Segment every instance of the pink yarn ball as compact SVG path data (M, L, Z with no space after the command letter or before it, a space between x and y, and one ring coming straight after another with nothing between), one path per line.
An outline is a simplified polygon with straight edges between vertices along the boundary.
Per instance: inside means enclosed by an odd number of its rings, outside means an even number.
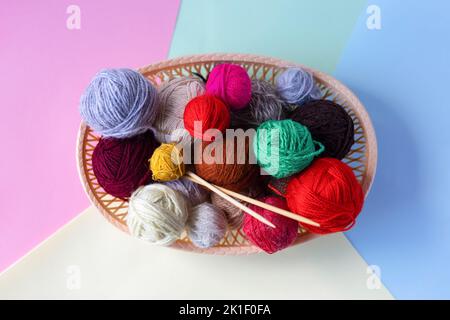
M257 213L264 217L274 224L277 228L272 228L266 225L249 215L245 215L243 226L243 231L251 242L266 252L271 254L288 247L294 242L298 235L298 225L297 221L285 217L268 210L252 205L248 206ZM287 210L287 205L285 200L281 198L273 196L270 196L259 199L259 200L268 204Z
M232 64L219 64L213 68L208 77L206 85L207 93L214 95L220 98L232 109L241 109L247 106L251 98L251 80L245 69L240 66Z

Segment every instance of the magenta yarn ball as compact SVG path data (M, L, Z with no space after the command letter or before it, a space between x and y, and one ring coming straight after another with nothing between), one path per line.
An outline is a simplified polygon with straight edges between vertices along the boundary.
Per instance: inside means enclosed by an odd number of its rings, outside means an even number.
M247 106L251 98L251 80L244 68L238 65L230 64L219 64L213 68L208 77L206 88L207 93L219 97L226 103L229 108L236 110L241 109Z

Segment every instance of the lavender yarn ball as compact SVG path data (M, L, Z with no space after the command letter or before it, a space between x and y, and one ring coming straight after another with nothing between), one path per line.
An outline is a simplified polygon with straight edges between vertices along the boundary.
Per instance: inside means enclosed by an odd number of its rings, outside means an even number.
M312 99L317 99L321 98L321 93L319 89L315 84L313 76L308 72L300 68L296 67L292 67L287 69L281 74L276 78L276 84L278 92L283 99L287 102L292 105L292 109L296 109L296 105L299 105Z
M200 248L208 248L213 246L220 242L220 241L225 235L227 228L227 222L224 214L221 210L210 203L205 202L192 208L188 221L188 226L187 230L188 236L194 245Z
M163 184L180 193L187 199L191 206L195 206L209 200L209 191L197 184L189 180L184 177L176 180L165 182Z
M180 142L183 144L191 144L191 137L188 131L184 129L184 123L183 116L186 104L192 99L199 95L204 94L206 90L204 82L200 78L194 77L181 77L172 79L162 84L158 89L158 94L160 107L159 112L154 124L154 132L157 139L163 143Z
M80 112L83 119L92 129L106 137L123 138L130 137L144 132L151 128L158 112L157 91L143 75L136 71L129 69L105 69L96 74L86 89L81 98L80 105Z
M286 118L286 111L288 104L281 98L276 89L271 83L261 80L252 80L252 96L247 108L235 111L231 113L232 126L236 128L255 128L267 120L281 120Z

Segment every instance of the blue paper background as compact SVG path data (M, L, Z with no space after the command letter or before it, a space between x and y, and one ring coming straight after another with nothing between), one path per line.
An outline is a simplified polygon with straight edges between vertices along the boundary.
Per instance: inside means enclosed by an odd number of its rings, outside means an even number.
M187 54L210 52L243 52L270 55L298 62L333 74L351 88L360 98L370 113L376 130L379 147L378 169L375 183L356 226L347 235L351 242L368 263L380 266L382 281L396 298L450 298L450 171L449 126L450 110L447 95L450 84L450 1L422 1L379 0L372 2L357 0L346 1L316 0L251 1L231 0L226 1L190 0L182 3L170 52L171 57ZM366 26L367 8L371 4L380 6L382 22L381 30L368 30Z

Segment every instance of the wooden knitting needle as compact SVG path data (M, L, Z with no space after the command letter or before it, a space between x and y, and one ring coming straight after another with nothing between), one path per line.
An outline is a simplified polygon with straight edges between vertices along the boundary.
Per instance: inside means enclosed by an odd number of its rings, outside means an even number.
M229 195L246 202L279 214L297 221L306 224L318 227L320 227L320 224L314 221L307 218L283 209L277 207L260 201L238 193L218 186L215 186L220 190Z
M192 172L188 171L186 174L187 178L192 181L202 185L209 189L218 195L237 207L250 215L261 222L273 228L276 228L275 225L251 209L244 205L216 187Z
M318 227L320 227L320 224L307 218L291 212L263 202L257 200L249 197L227 189L222 187L211 184L216 188L228 195L259 207L266 209L297 221L306 224ZM193 181L203 185L205 184L195 181Z

